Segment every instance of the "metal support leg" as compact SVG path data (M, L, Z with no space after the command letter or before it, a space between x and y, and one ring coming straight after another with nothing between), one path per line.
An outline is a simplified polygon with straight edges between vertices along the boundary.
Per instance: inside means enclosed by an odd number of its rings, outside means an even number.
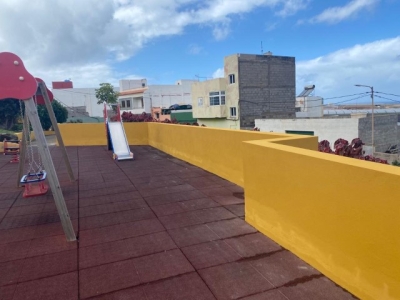
M26 113L28 116L34 131L37 142L39 153L41 156L43 164L48 176L47 176L50 188L51 188L55 202L64 232L68 241L75 241L76 239L75 233L68 212L57 175L52 161L51 156L38 115L36 107L33 98L24 101L25 105Z

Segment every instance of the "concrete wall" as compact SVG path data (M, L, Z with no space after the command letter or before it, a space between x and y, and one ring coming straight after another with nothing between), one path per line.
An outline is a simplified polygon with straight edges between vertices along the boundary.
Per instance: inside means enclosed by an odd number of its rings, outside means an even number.
M226 82L224 78L216 78L216 79L193 83L191 89L192 93L192 97L193 117L199 119L199 118L203 119L208 118L210 119L215 118L227 118L227 110L226 105L210 105L209 94L211 92L225 91L226 87Z
M388 115L378 114L380 115L374 114L374 143L376 152L383 152L387 150L390 145L398 144L400 143L399 136L399 127L397 124L397 115L393 114ZM371 145L372 141L372 119L370 114L365 118L359 119L359 136L365 144Z
M349 142L353 139L358 137L358 118L334 118L330 119L326 118L327 119L282 119L278 120L270 119L257 119L255 123L256 128L257 126L262 131L271 132L285 133L285 130L304 131L313 131L315 136L318 136L318 141L327 140L330 142L332 149L334 143L339 137L348 140Z
M238 57L239 63L239 109L240 113L241 127L255 127L255 119L266 118L293 118L295 115L295 57L287 57L267 55L253 55L242 54Z

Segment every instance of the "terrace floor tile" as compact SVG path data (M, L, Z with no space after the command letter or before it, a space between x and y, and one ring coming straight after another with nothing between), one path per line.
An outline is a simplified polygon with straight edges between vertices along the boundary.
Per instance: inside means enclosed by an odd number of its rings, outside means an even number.
M29 247L31 243L31 240L23 240L25 241L11 242L13 243L0 244L0 262L4 262L21 259L25 258L29 250Z
M141 220L155 218L154 214L150 208L145 207L145 208L136 209L132 210L113 213L81 218L80 221L80 229L83 230L114 225L119 224Z
M77 271L77 253L76 248L72 250L66 251L43 255L34 257L26 258L23 262L23 266L22 271L19 278L19 282L28 281L51 276Z
M197 199L180 202L177 204L180 206L186 211L190 211L195 210L208 208L220 206L220 205L211 199L209 198L201 198Z
M316 300L320 299L329 300L353 300L358 299L345 290L333 283L332 281L325 277L321 277L319 278L315 278L300 284L294 284L279 288L279 291L283 293L286 297L290 299L303 300Z
M170 277L194 271L192 266L179 249L177 249L168 251L138 258L134 260L134 265L142 283L146 283Z
M235 299L262 292L273 288L273 285L270 283L258 272L249 264L245 262L235 262L200 270L198 272L216 297L221 300L230 299Z
M34 300L73 300L78 299L78 276L77 272L68 273L60 275L26 282L20 283L16 287L14 295L13 300L27 300L25 299Z
M80 268L85 268L117 261L143 256L176 248L175 244L169 235L164 231L157 233L117 241L106 243L85 247L79 248L79 264Z
M236 216L229 211L223 207L212 207L214 208L210 208L198 210L194 211L194 215L202 222L207 223L220 220L237 218L236 217Z
M273 241L264 235L258 232L259 233L250 234L243 236L226 239L225 242L233 248L238 253L243 257L247 258L269 253L277 251L282 250L282 247L277 244Z
M179 213L181 214L176 214L160 217L159 219L166 229L172 229L176 228L189 226L192 225L204 223L204 222L197 217L196 212L197 211L188 211L190 212Z
M158 217L166 216L168 215L185 212L185 211L182 207L179 202L174 202L176 203L162 204L164 205L153 206L152 209L157 216Z
M183 247L201 243L216 240L220 238L205 224L201 224L199 225L189 226L180 228L172 229L168 230L168 232L172 238L179 247Z
M218 221L218 222L211 223L207 224L209 228L215 232L220 238L225 238L258 232L255 228L248 224L243 220L237 218L235 219Z
M16 287L16 283L15 285L1 286L0 285L0 290L1 300L12 300L14 296L14 294Z
M43 255L53 253L65 251L70 250L77 249L77 242L66 242L65 235L56 235L58 236L41 237L43 238L32 239L30 244L28 253L25 255L28 257Z
M238 204L234 205L228 205L224 207L234 214L239 217L244 217L245 215L245 213L244 204Z
M138 274L131 271L135 269L134 260L126 260L99 266L91 268L80 270L79 274L80 280L80 295L82 299L108 293L114 291L138 285L140 282Z
M146 296L146 295L142 286L137 286L132 288L128 288L114 292L109 293L99 296L91 298L89 299L98 300L149 300ZM164 298L159 298L162 299Z
M158 219L149 219L126 223L97 228L85 230L80 230L80 247L84 247L96 244L120 240L148 234L163 231L165 230L163 226Z
M0 263L0 286L14 284L18 283L19 276L22 270L24 261L22 258L21 260L17 260L6 262ZM2 299L1 296L0 299Z
M190 273L188 274L182 275L168 279L146 285L144 289L148 300L187 300L191 299L200 300L214 300L215 298L209 289L197 273Z
M243 300L288 300L288 299L281 291L277 290L272 290L265 292L250 296L242 298L240 299ZM321 299L325 299L323 298L314 299L316 300ZM299 299L295 297L293 300ZM312 300L312 298L307 299L310 300Z
M249 263L256 269L270 282L276 287L280 287L281 286L295 281L300 278L312 277L316 275L321 275L318 271L298 258L288 251L279 251L269 256L262 258L250 261Z
M231 248L228 244L221 240L218 240L182 248L183 252L188 259L195 268L197 270L219 265L222 264L239 260L241 256Z
M225 195L219 196L211 196L212 199L221 205L225 206L230 205L240 204L244 204L244 200L240 198L238 198L232 195Z

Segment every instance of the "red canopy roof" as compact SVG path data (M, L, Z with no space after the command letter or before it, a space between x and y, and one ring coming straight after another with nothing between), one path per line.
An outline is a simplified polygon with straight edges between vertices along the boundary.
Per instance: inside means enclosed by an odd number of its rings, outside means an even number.
M25 100L30 98L36 93L37 89L37 83L35 78L26 70L24 65L21 59L16 55L12 53L6 52L0 52L0 100L7 98L21 99Z

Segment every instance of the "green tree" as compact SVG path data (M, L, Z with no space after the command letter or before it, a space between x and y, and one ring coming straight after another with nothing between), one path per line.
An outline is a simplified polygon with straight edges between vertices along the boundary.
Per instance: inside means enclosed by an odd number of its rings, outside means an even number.
M53 100L51 104L57 121L57 123L64 123L66 122L68 117L68 113L67 109L63 106L57 100ZM40 121L43 129L45 130L49 130L52 124L48 113L45 105L38 105L37 108Z
M119 93L114 91L114 87L111 84L107 83L100 83L100 88L95 90L95 95L98 100L97 104L101 104L103 103L110 104L117 103Z
M0 100L0 125L6 129L9 130L12 128L19 118L21 114L20 113L20 107L19 100L9 98L9 99Z

